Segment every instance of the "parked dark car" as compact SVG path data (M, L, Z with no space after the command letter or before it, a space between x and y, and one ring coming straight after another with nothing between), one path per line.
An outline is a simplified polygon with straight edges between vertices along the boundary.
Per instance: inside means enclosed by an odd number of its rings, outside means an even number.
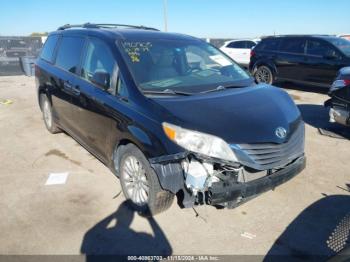
M342 38L332 36L310 35L308 36L285 36L265 37L251 52L251 56L249 70L255 78L257 82L261 82L271 84L277 80L286 81L290 81L308 84L312 84L329 88L339 69L350 65L350 42Z
M54 134L63 129L106 165L120 180L124 195L134 203L136 209L145 214L155 214L169 208L176 193L181 206L186 207L202 204L232 207L283 183L299 173L305 167L304 146L304 125L299 111L286 91L264 84L256 85L251 77L232 60L216 48L197 38L179 34L165 33L151 28L130 26L86 24L79 26L65 26L50 34L36 65L36 74L39 102L47 129Z
M346 126L350 126L350 67L345 67L340 70L330 89L328 94L331 98L325 102L325 106L330 109L329 113L330 117L330 122L335 122Z

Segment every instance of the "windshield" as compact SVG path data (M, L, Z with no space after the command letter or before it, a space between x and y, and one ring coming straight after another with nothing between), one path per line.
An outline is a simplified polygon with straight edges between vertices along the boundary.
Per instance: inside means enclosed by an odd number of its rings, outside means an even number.
M191 93L196 93L221 86L243 86L242 80L247 86L247 80L250 80L250 76L230 59L214 47L202 41L180 40L171 40L152 39L143 41L132 41L126 40L119 43L119 46L136 83L142 91L179 91Z
M336 37L338 38L330 38L329 41L330 42L343 52L345 55L350 57L350 41L342 38Z

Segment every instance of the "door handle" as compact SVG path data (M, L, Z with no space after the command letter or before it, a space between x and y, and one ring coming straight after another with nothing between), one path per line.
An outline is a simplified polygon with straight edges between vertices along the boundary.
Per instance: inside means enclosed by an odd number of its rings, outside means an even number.
M72 87L72 92L76 95L80 95L80 88L77 84L76 86Z
M64 84L63 83L65 89L71 90L72 88L72 86L69 81L65 81Z

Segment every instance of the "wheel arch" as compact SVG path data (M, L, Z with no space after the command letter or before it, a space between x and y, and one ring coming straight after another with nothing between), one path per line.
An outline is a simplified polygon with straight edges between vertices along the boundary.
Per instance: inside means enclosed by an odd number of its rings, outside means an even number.
M254 64L252 72L253 76L254 75L258 67L263 66L265 66L271 69L271 70L274 75L275 78L278 72L276 65L272 62L274 61L259 60L261 61L258 61Z
M123 153L123 150L127 144L132 144L135 146L145 155L146 159L149 159L155 156L155 152L159 152L161 154L165 149L158 143L156 138L152 138L152 136L143 131L141 132L140 130L136 133L129 130L122 138L114 142L114 146L111 157L111 167L116 176L119 176L119 162L121 157Z
M117 142L112 153L112 164L113 172L118 178L119 176L119 165L121 157L123 153L123 151L126 145L131 144L133 144L137 147L142 151L132 140L125 138Z
M48 97L49 101L51 104L52 107L52 101L51 96L47 88L46 88L42 86L38 88L37 96L38 100L38 102L40 110L42 110L40 98L42 94L44 94Z

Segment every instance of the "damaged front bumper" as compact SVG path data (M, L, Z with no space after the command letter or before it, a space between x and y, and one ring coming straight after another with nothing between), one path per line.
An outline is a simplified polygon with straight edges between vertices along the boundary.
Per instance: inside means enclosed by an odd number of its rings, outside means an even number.
M213 183L212 185L208 190L207 203L211 205L216 205L224 203L227 203L227 205L234 204L238 204L238 202L251 198L257 195L272 189L286 182L301 172L305 168L306 164L306 158L303 156L294 161L294 162L279 170L265 176L249 182L238 183L226 182ZM229 203L233 201L236 203Z
M324 103L324 107L329 108L329 122L334 123L338 123L345 126L350 126L350 103L335 97L328 100Z
M250 199L259 194L275 188L297 175L305 168L306 163L306 159L304 155L300 156L282 167L262 171L250 169L239 164L206 157L198 154L187 152L150 159L151 165L157 174L162 188L175 194L181 191L183 198L180 204L184 207L191 207L195 205L207 204L216 206L233 207L245 202ZM198 163L195 167L189 168L192 163Z

